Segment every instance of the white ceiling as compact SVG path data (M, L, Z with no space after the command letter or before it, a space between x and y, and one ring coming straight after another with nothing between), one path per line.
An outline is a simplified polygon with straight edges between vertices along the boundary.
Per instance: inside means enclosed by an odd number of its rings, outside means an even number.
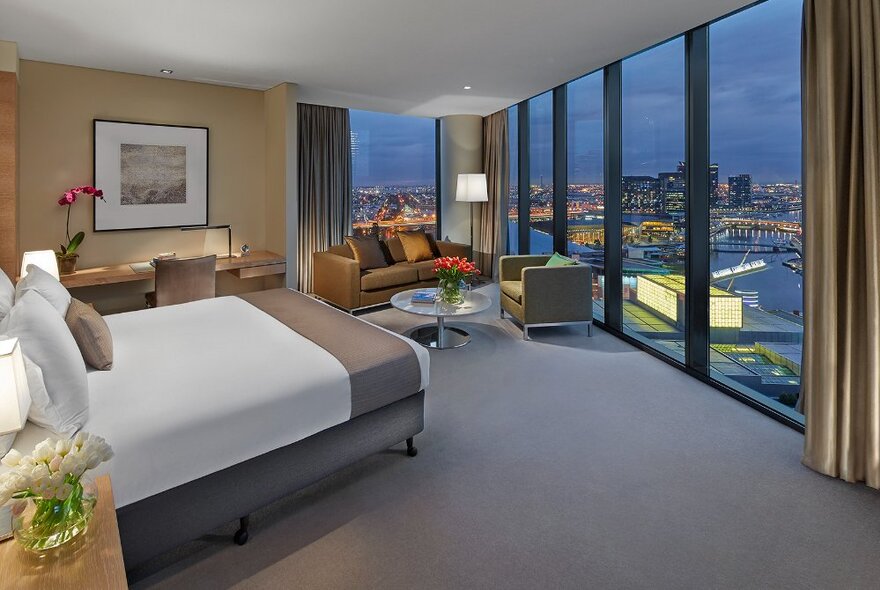
M750 3L752 0L323 0L0 0L0 39L18 42L20 58L156 76L161 68L172 68L174 78L264 89L285 81L300 84L300 101L426 116L468 113L484 115L534 95Z

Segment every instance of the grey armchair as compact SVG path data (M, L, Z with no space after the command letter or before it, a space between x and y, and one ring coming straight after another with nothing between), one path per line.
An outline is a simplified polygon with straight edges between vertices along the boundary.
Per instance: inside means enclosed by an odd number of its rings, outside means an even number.
M586 325L588 336L592 336L592 267L582 264L570 266L545 267L549 255L535 256L500 256L499 280L500 284L500 314L503 319L506 312L522 325L524 339L529 340L529 328L568 325Z

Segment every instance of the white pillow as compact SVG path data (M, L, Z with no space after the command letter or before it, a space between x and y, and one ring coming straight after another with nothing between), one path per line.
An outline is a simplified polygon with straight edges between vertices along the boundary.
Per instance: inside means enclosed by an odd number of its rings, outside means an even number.
M15 287L9 278L1 268L0 271L0 321L8 314L14 303L15 297ZM0 450L2 450L2 446L0 446Z
M25 356L28 379L32 400L29 418L32 422L49 429L61 436L71 436L83 426L88 416L88 383L85 363L74 339L64 320L50 303L37 293L28 291L19 298L7 317L0 322L0 334L19 338L22 352ZM39 387L35 370L41 371L45 388Z
M71 301L71 295L58 279L36 265L27 265L27 276L20 279L15 289L15 298L16 304L27 291L35 291L50 303L64 319Z
M0 435L0 458L4 457L14 445L14 443L17 433L9 433L11 434Z

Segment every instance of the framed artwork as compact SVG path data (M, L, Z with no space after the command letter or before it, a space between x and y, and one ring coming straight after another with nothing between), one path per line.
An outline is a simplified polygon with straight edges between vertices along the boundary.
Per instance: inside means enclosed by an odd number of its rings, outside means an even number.
M168 228L208 224L208 128L202 127L180 126L112 121L95 119L94 124L94 186L103 190L105 202L94 204L94 232L105 231Z

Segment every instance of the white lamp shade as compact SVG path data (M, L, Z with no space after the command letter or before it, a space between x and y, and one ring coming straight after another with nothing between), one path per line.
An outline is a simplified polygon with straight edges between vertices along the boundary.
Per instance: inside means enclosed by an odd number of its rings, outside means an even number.
M487 178L485 174L479 174L459 174L457 180L456 201L463 202L488 202Z
M23 428L26 422L31 403L24 362L18 339L0 340L0 435L18 432Z
M20 277L24 278L27 274L27 267L32 264L46 271L57 279L61 279L60 278L56 254L51 250L44 250L42 251L31 251L25 252L23 256Z

